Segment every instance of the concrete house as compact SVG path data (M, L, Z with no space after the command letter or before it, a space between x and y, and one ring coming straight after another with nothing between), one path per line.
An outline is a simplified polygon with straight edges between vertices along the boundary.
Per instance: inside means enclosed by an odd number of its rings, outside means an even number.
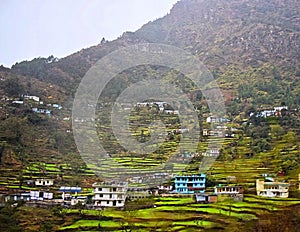
M39 179L35 180L35 185L38 186L52 186L54 184L54 180L52 179Z
M124 207L127 194L128 184L127 182L116 183L114 182L102 182L98 183L94 183L93 186L94 190L93 191L94 195L92 199L95 207Z
M37 96L32 96L26 95L25 94L24 99L32 100L38 102L40 101L40 98Z
M201 203L213 203L217 202L218 198L216 194L204 194L198 193L200 194L195 194L196 202Z
M33 200L37 200L41 201L45 200L49 200L53 199L53 193L51 192L34 191L33 191L30 191L30 199Z
M204 156L209 157L218 157L220 153L219 149L217 148L211 148L201 154Z
M58 191L61 192L62 192L62 199L65 205L66 204L73 205L78 203L79 202L75 199L79 199L78 196L78 192L79 194L82 190L81 187L76 186L76 187L65 186L61 186Z
M218 201L221 201L227 199L232 199L236 201L243 201L244 194L243 196L244 189L243 187L234 185L219 185L214 187L214 192L218 197Z
M271 197L288 198L289 192L289 188L290 184L285 182L266 181L264 180L256 180L256 185L257 195L267 197Z
M214 191L214 193L218 195L227 194L242 194L244 190L243 191L243 187L239 186L232 186L218 185L220 186L215 186Z
M146 198L150 197L152 194L150 190L146 188L128 188L127 194L127 198L131 200L134 200Z
M70 205L71 204L73 206L79 204L85 205L87 200L87 197L85 196L73 196L71 199Z
M22 193L18 193L9 195L4 197L5 202L12 201L22 201L20 200L26 201L30 201L30 194L29 192L26 192Z
M5 199L6 202L10 200L17 201L23 200L26 201L40 201L49 200L53 199L53 194L52 192L34 191L29 191L31 192L26 192L22 193L14 194L6 196Z
M188 194L200 193L204 193L205 189L206 174L200 174L199 175L181 176L175 176L175 192L179 193Z

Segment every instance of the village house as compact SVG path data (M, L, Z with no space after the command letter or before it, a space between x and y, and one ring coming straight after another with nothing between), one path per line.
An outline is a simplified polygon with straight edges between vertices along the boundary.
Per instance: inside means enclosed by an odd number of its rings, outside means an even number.
M139 176L135 176L128 179L129 184L130 183L142 183L143 182L143 178Z
M179 115L179 111L177 110L164 110L165 115L166 114L173 115Z
M283 110L288 110L288 107L286 106L281 106L277 107L274 107L271 111L270 109L268 110L263 110L256 113L256 114L252 112L250 113L250 117L253 116L258 117L262 117L266 118L272 116L281 116L282 109Z
M52 179L38 179L34 181L36 187L37 186L52 186L54 184L54 180Z
M218 122L219 123L223 123L230 122L230 120L226 118L220 118L213 116L209 116L206 118L206 122L209 123L214 123Z
M289 188L290 184L285 182L280 182L261 180L256 180L256 185L257 195L267 197L271 197L288 198L289 192Z
M227 194L240 194L244 192L243 187L239 186L232 186L218 185L220 186L215 186L214 191L214 193L218 195Z
M221 201L225 199L232 199L236 201L241 201L243 200L243 196L244 188L240 186L232 185L224 185L220 184L220 185L214 187L214 192L218 197L218 201Z
M127 193L127 197L129 200L133 200L147 198L151 196L152 194L150 190L145 188L128 188Z
M181 176L175 176L175 192L179 193L188 194L200 193L204 193L205 189L206 174L200 174L199 175Z
M20 200L26 201L30 201L30 194L29 192L25 192L23 193L18 193L5 196L4 200L6 201L4 202L15 201L22 201Z
M210 157L218 157L220 153L219 149L217 148L211 148L207 151L202 153L203 156Z
M37 96L32 96L26 95L25 94L24 99L32 100L38 102L40 101L40 98Z
M62 110L62 106L58 104L52 104L52 107L60 110L61 108Z
M53 193L51 192L35 191L30 191L30 200L37 200L41 201L45 200L49 200L53 199Z
M201 193L199 194L195 194L196 202L201 203L213 203L217 202L218 198L216 194L203 194L205 193L201 194Z
M207 129L203 129L202 134L204 136L208 136L209 134L209 130Z
M11 201L18 201L22 200L27 201L40 201L49 200L53 199L53 194L52 192L34 191L29 191L31 192L26 192L22 193L12 194L5 197L5 200L6 202Z
M151 107L155 105L157 105L159 110L160 111L164 111L165 108L164 108L167 103L165 102L138 102L136 105L139 107Z
M82 190L81 187L75 186L77 187L61 186L58 191L61 192L62 192L62 199L64 204L69 205L75 205L82 200L81 199L78 195Z
M87 197L85 196L74 196L71 198L70 205L73 206L79 204L85 205L87 201Z
M35 113L41 114L45 114L50 117L51 115L51 111L47 109L40 109L35 107L31 109L33 110L32 111Z
M15 100L11 103L16 104L23 104L25 102L21 100Z
M113 182L101 182L99 183L94 183L93 186L94 190L93 191L94 195L92 199L95 207L124 207L126 198L127 195L126 195L128 187L128 183L126 182L117 183Z

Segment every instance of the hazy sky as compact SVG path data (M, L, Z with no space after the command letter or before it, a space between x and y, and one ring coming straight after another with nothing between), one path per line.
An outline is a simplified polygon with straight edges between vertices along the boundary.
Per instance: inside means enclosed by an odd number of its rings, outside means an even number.
M87 47L98 44L104 36L108 40L113 40L120 36L124 31L135 31L147 22L152 21L167 14L172 7L178 0L0 0L0 64L9 67L17 62L24 60L30 60L36 57L46 57L53 55L60 58Z

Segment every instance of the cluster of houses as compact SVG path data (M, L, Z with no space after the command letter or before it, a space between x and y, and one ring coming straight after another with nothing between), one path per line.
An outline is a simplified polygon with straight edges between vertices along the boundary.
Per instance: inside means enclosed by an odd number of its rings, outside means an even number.
M231 184L220 184L214 187L212 192L206 192L206 174L199 174L195 175L176 175L174 178L174 185L170 186L163 185L152 188L148 188L130 187L128 182L100 182L92 184L93 192L89 200L89 205L94 208L115 207L124 207L127 200L134 200L143 198L147 198L153 195L164 194L194 196L195 200L200 203L212 203L226 199L231 199L235 201L242 201L244 190L242 186ZM87 194L86 196L80 195L82 191L81 187L62 186L54 193L49 191L35 190L9 195L5 197L5 201L15 201L22 200L38 204L38 202L48 203L50 205L58 204L67 206L71 206L79 204L86 204L88 200ZM271 178L267 177L263 180L256 180L256 187L257 195L265 197L286 198L289 196L289 188L290 184L286 182L281 182L275 181ZM28 184L33 185L37 187L48 188L54 184L53 180L49 179L38 179L33 182L28 182Z
M156 102L139 102L135 105L138 107L151 107L156 106L160 112L162 112L166 114L173 114L178 115L179 113L179 111L174 109L169 109L167 102L164 102L158 101Z
M22 200L28 202L36 204L51 205L59 204L70 205L75 205L80 202L86 202L86 197L82 197L77 195L82 191L80 187L65 187L63 186L58 189L58 191L52 191L48 189L53 189L54 183L54 179L37 179L35 180L28 180L27 183L28 186L35 187L34 190L23 192L19 192L8 195L4 197L4 202L13 201L18 201ZM61 195L60 199L54 198L57 192Z
M194 196L195 200L200 203L212 203L226 199L232 199L236 201L242 201L244 190L242 186L230 184L220 184L214 187L213 191L206 193L206 174L198 174L196 175L178 175L174 177L174 185L172 186L161 185L154 188L147 188L129 187L128 182L100 182L92 184L93 190L93 194L89 201L90 206L94 208L115 207L124 207L127 200L133 200L150 197L150 196L159 194L184 195ZM54 193L50 191L35 190L9 195L5 197L5 201L14 201L23 200L29 202L33 202L37 204L40 202L47 203L51 205L58 204L67 206L71 206L79 204L86 204L88 200L87 196L79 195L82 191L81 187L62 186ZM270 197L287 198L289 195L289 188L290 184L286 182L282 182L274 181L274 179L266 177L264 180L256 180L256 187L257 195L265 197ZM28 185L34 185L35 187L48 188L54 184L54 181L50 179L38 179L34 181L28 181Z
M278 116L278 117L282 116L282 111L284 110L288 110L288 107L286 106L277 106L279 107L275 107L272 109L265 110L256 112L257 113L250 113L250 117L254 116L257 117L263 117L265 118L273 116Z
M206 185L205 187L206 179L206 174L201 174L197 175L174 176L174 186L157 186L162 191L157 191L157 189L133 188L128 187L127 181L122 183L108 182L95 183L93 186L94 190L93 203L95 207L124 207L127 198L131 200L149 197L154 194L165 193L175 195L173 194L188 195L194 195L197 202L204 203L213 203L218 201L222 201L226 199L232 199L235 201L242 201L243 199L244 187L237 185L226 185L220 184L214 187L213 192L205 193ZM269 179L264 180L257 180L256 185L257 195L268 197L272 197L287 198L290 184L285 182L276 182Z
M27 101L27 103L31 101L33 104L34 102L35 107L32 107L32 110L34 113L47 115L48 116L50 117L51 115L52 109L62 110L62 106L56 103L50 104L51 103L45 104L44 103L44 102L40 100L40 97L33 95L23 95L19 97L19 98L11 100L12 99L1 99L4 100L9 101L14 105L24 105Z

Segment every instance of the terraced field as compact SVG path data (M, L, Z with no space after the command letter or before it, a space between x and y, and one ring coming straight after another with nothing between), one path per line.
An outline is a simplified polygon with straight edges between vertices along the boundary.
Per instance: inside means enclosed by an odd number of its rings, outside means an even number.
M95 231L100 229L106 231L124 231L125 229L137 231L238 231L237 229L242 227L247 223L255 220L267 214L280 210L284 207L288 206L292 206L300 203L299 199L267 199L251 195L246 195L243 202L228 201L211 204L200 204L195 202L193 198L189 197L183 197L179 198L173 197L164 197L155 199L155 207L151 208L129 211L125 211L114 209L108 209L103 211L100 216L99 211L93 210L85 210L82 219L76 221L70 225L61 226L60 231ZM78 210L69 210L68 214L78 213Z

